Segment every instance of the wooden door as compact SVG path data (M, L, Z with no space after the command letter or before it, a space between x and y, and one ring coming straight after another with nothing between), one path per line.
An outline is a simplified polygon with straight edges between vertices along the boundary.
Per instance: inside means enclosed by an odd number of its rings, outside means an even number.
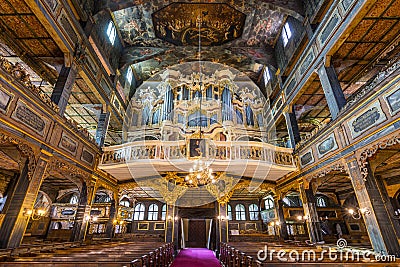
M206 221L203 219L191 219L189 220L188 233L188 241L186 245L186 247L206 247L206 236L207 238L206 229Z

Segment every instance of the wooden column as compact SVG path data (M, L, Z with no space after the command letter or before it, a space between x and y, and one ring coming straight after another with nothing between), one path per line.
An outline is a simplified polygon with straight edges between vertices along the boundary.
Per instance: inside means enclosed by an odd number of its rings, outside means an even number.
M99 117L98 125L96 130L95 139L97 144L101 147L105 146L104 145L105 140L107 131L108 129L110 116L111 112L107 110L108 111L104 112L102 111Z
M80 194L79 201L71 236L70 241L81 241L85 240L87 228L90 222L86 217L90 215L91 206L93 195L95 190L89 190L87 185L84 181L82 187Z
M298 126L296 117L294 113L295 112L285 112L284 114L286 122L288 132L290 140L291 148L295 148L297 143L299 143L301 140L300 134Z
M109 218L106 227L106 233L107 237L112 238L114 237L115 225L114 220L117 219L117 203L114 198L113 200L112 198L110 209Z
M51 96L51 100L58 105L59 109L59 113L62 117L63 116L67 105L77 74L75 67L69 67L63 66L60 73L52 94Z
M334 68L332 66L326 67L323 63L318 70L318 73L320 80L327 102L333 121L337 116L341 108L346 104L346 100L344 96L343 91L341 87Z
M353 185L360 209L362 209L367 212L362 214L374 252L385 254L383 255L396 255L396 257L400 257L400 246L397 238L395 229L385 205L385 201L382 196L386 193L379 189L379 185L370 168L368 168L368 175L364 178L360 170L359 165L355 156L347 157L347 165L352 184Z
M174 238L174 233L175 215L175 205L173 204L168 204L168 202L166 208L167 206L165 225L166 223L165 230L165 241L166 243L173 242Z
M284 215L283 208L283 201L280 199L275 199L275 205L277 216L278 221L279 219L280 225L280 237L284 239L284 240L288 240L289 238L286 222Z
M218 236L217 240L219 240L219 242L227 243L228 241L229 234L228 233L228 217L227 208L228 204L225 202L218 202Z
M313 192L311 183L306 189L304 183L300 183L299 188L303 204L304 215L307 217L306 221L309 235L311 243L323 242L323 238L321 228L317 211L316 206L316 199Z
M33 210L37 195L41 185L51 154L43 149L37 161L35 169L30 178L28 174L28 168L29 160L26 159L20 174L12 192L7 199L9 203L0 231L0 248L14 248L20 245L28 223L29 221L29 216L26 216L26 210Z

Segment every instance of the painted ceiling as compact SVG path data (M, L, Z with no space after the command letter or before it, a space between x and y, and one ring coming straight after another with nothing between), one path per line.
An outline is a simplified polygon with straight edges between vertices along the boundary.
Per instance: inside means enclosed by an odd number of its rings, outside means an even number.
M166 0L146 1L134 1L104 0L98 5L102 6L106 5L112 10L119 31L125 43L125 52L121 60L121 69L133 63L139 80L144 80L161 69L181 63L198 60L198 30L196 20L199 15L204 18L201 27L202 44L201 59L225 64L235 68L245 73L255 81L259 78L262 65L275 65L273 50L287 16L302 17L301 5L294 1L261 1L257 0L221 1L208 0L201 3L193 3L193 1L184 1L174 2Z

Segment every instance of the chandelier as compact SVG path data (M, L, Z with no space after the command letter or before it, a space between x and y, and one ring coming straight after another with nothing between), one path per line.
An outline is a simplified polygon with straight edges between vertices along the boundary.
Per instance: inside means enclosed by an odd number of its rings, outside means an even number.
M186 175L185 180L186 185L189 187L194 187L203 186L211 183L215 183L216 179L211 168L209 168L208 164L204 163L204 161L200 159L196 159L198 160L195 160L193 166L189 171L188 175Z

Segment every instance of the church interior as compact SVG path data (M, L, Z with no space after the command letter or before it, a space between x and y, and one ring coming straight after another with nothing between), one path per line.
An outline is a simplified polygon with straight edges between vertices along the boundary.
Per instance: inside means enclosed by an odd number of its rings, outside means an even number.
M400 23L400 0L178 0L2 0L0 4L0 267L18 266L109 267L216 266L233 267L278 266L400 266L400 103Z

